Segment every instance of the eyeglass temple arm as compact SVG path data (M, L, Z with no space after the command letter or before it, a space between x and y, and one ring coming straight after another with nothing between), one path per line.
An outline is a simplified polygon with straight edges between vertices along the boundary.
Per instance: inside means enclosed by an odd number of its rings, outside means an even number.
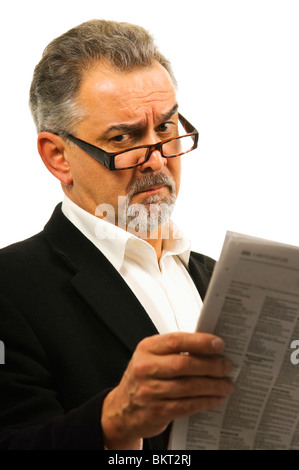
M187 132L188 133L198 133L198 132L194 126L185 118L179 113L179 115L178 113L179 119L184 128Z
M95 159L109 168L111 167L111 161L108 153L95 146L73 136L72 135L62 131L63 132L58 132L54 134L59 135L65 137L77 145L83 150L92 155Z

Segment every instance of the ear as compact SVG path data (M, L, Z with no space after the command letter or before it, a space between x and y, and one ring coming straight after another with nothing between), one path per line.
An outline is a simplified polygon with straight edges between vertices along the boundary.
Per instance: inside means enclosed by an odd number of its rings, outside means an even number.
M66 158L66 153L67 145L65 141L61 137L56 135L49 132L41 132L38 137L38 151L45 165L49 171L65 185L70 185L73 180L71 173L70 166Z

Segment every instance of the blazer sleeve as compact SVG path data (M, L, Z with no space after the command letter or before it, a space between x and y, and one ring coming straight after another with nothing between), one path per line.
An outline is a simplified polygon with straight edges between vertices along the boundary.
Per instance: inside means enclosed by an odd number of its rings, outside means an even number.
M81 406L66 413L58 400L53 377L51 373L51 368L43 349L29 324L19 312L4 298L0 296L0 310L1 314L0 337L5 346L5 364L0 364L0 450L104 450L103 437L100 423L102 403L109 390L104 391L81 405Z

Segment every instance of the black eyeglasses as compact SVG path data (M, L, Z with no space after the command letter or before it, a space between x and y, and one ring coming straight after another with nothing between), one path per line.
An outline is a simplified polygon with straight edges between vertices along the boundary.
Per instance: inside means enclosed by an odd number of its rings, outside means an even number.
M123 170L134 168L148 161L153 151L158 150L164 158L173 158L187 153L195 149L198 144L198 131L179 113L179 120L187 134L171 138L152 145L147 145L139 146L127 149L120 152L114 153L107 152L102 149L75 137L72 135L64 131L52 132L55 134L65 137L74 143L92 157L112 171Z

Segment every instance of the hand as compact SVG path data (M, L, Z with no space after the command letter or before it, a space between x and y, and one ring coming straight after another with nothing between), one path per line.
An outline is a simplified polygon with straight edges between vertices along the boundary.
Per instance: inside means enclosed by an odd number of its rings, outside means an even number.
M215 408L221 405L226 397L232 393L233 386L228 377L232 369L230 363L220 355L223 351L224 345L222 340L210 334L202 333L173 333L162 335L157 335L146 338L139 343L118 386L109 393L104 401L102 415L102 427L105 438L105 444L110 449L136 449L141 438L154 436L164 431L169 423L176 418Z

